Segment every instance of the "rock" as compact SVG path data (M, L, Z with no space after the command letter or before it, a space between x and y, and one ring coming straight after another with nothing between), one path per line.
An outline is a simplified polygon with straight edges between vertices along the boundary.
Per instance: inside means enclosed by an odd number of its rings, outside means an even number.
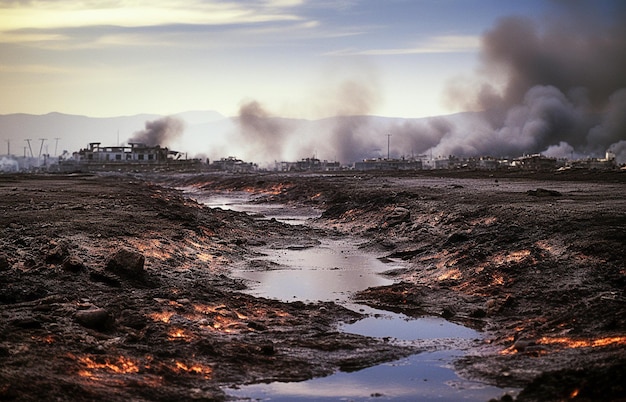
M563 195L559 192L555 190L550 190L539 188L535 189L537 190L529 190L525 193L530 196L543 197L547 197L549 196L558 197Z
M9 269L11 265L10 265L6 256L4 255L0 255L0 271L4 271Z
M254 321L249 321L247 324L248 328L258 331L266 331L267 329L268 328L264 325L258 322Z
M116 287L121 287L121 283L119 279L108 273L103 271L90 271L89 276L90 280L106 284L107 286Z
M58 245L49 250L45 258L45 262L49 264L57 264L62 262L66 259L67 255L67 250L63 247L59 245Z
M62 266L66 271L75 272L75 273L85 269L85 267L82 261L77 257L67 257L63 262Z
M463 242L464 242L470 239L467 233L461 232L456 232L452 234L451 234L446 241L445 244L451 244Z
M110 258L106 264L105 269L121 276L133 279L137 279L142 278L145 272L144 268L145 258L141 253L125 249L120 249Z
M15 319L10 322L11 325L24 329L38 329L42 327L41 322L35 318L33 317L21 317Z
M528 347L536 345L536 342L533 340L522 338L516 340L513 346L518 352L522 352L525 351Z
M384 221L383 226L393 226L401 223L410 221L410 212L407 208L401 207L396 207L392 212L384 217Z
M442 318L447 319L449 319L455 316L456 314L456 313L453 308L448 307L444 307L440 314Z
M91 309L78 311L75 315L75 319L78 323L87 328L99 330L105 330L110 328L112 324L112 318L107 310L100 308L93 308Z

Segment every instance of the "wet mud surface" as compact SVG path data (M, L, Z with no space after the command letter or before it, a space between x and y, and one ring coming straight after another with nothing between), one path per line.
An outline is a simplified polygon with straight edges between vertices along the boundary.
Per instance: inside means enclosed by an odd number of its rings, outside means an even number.
M317 243L324 238L359 238L365 249L407 262L406 267L384 273L394 284L355 293L353 301L411 316L436 315L484 332L484 341L454 363L459 374L494 385L523 388L516 400L618 400L625 398L626 354L626 173L545 175L432 174L384 176L353 173L333 175L190 175L168 176L105 175L46 176L0 175L0 400L225 400L224 387L271 381L295 381L326 375L339 370L352 371L420 352L412 347L339 331L340 324L360 319L360 315L332 302L307 303L270 300L242 293L245 284L231 275L232 267L254 262L263 247L278 249ZM206 191L244 191L257 195L257 202L319 209L322 216L304 226L258 219L243 213L209 208L184 197L175 187L191 187Z

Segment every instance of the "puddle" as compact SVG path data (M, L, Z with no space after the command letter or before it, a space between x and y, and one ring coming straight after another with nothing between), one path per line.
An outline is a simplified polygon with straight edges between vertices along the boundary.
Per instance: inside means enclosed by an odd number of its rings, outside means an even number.
M330 376L301 382L257 384L225 390L235 400L272 401L336 401L340 400L447 401L482 401L500 397L507 390L458 378L451 366L451 362L464 354L459 348L468 348L481 336L478 332L437 317L414 318L353 303L349 300L352 293L371 287L389 285L394 282L379 274L385 271L402 267L405 262L390 260L384 262L345 240L323 239L320 244L312 247L293 247L289 249L260 249L266 255L256 260L263 260L272 264L258 264L270 270L242 269L234 272L234 276L245 280L250 289L245 292L253 295L290 302L333 301L355 311L367 314L366 318L351 324L341 324L339 330L365 336L383 338L391 342L408 343L424 347L425 352L402 359L350 373L338 372ZM249 203L255 198L244 192L240 193L205 197L196 193L193 197L209 206L245 212L294 224L303 224L312 217L319 215L318 211L285 208L279 205L262 205Z
M384 263L358 249L358 247L347 242L339 240L323 240L320 245L308 248L298 249L262 250L268 255L259 259L279 264L278 269L267 271L241 271L234 275L246 280L251 288L248 293L258 296L286 301L335 301L339 303L345 303L353 292L375 286L389 285L394 282L383 277L378 273L401 266L392 263Z
M449 362L461 355L454 351L439 351L430 353L422 353L395 361L375 366L351 373L340 372L329 376L301 382L261 384L243 386L238 389L228 389L227 392L238 401L321 401L435 401L442 402L473 401L485 401L503 394L502 389L460 379L449 366Z
M256 204L254 203L259 197L244 191L236 191L224 193L216 193L206 194L198 190L185 187L181 188L186 196L212 208L220 208L226 210L231 210L248 213L261 219L275 219L282 222L297 225L305 224L308 219L319 217L322 213L315 208L301 207L288 207L284 205L262 203Z
M407 341L440 339L453 340L449 343L462 339L467 340L473 340L481 337L477 331L448 321L442 318L429 316L418 318L413 318L400 314L376 309L366 306L355 304L348 304L347 307L368 315L369 316L352 324L344 324L340 327L342 331L370 337L387 338L393 338L394 340Z

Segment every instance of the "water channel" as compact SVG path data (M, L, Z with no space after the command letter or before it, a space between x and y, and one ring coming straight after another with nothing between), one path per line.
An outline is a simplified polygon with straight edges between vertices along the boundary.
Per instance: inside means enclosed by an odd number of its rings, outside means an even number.
M371 254L360 250L358 245L344 239L323 239L319 245L312 247L296 247L288 249L264 249L262 258L278 265L276 269L266 271L240 270L233 274L248 283L250 294L285 301L331 301L368 315L364 319L339 327L342 331L373 337L384 338L392 342L418 345L428 351L351 373L339 372L329 376L301 382L260 384L249 385L225 390L234 400L249 401L384 401L486 401L512 391L462 379L456 375L451 366L452 360L463 355L462 348L471 346L481 335L473 330L447 321L439 317L413 318L352 303L349 298L353 292L375 286L387 285L394 282L379 274L402 265L401 261L383 262ZM218 195L206 195L195 193L188 195L210 207L243 211L265 219L273 218L292 224L304 224L316 211L304 209L290 209L275 205L262 205L250 203L250 195L243 193L230 193Z

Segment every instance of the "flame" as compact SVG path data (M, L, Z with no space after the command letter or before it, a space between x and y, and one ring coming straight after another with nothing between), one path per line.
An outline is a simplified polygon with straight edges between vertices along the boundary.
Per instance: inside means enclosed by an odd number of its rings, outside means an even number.
M192 373L199 374L203 375L205 379L210 379L212 372L212 368L210 367L201 365L196 363L192 365L188 365L179 361L175 361L176 370L174 371L179 371Z
M553 338L547 337L543 337L538 340L538 343L546 345L556 345L568 348L602 347L614 345L626 345L626 336L621 336L619 337L609 337L585 340L586 339L575 339L564 337L559 337Z
M166 323L168 323L173 315L176 314L173 312L165 311L163 312L156 312L149 315L150 318L155 321L160 321Z
M43 342L43 343L50 344L54 343L56 340L54 336L50 334L49 335L41 336L32 336L31 339Z
M578 348L601 347L613 346L614 345L626 346L626 336L620 336L618 337L609 337L593 339L575 339L564 337L543 337L537 340L535 344L542 345L551 345L563 348ZM512 345L500 352L501 355L511 355L517 353L516 345Z
M569 398L571 399L575 398L579 393L579 389L575 389L570 393Z
M119 374L130 374L139 372L139 368L136 362L123 356L118 357L117 361L112 362L108 359L105 359L104 363L100 363L87 356L78 359L78 361L84 365L89 370L84 370L79 371L79 375L85 377L93 377L93 371L88 371L91 370L104 370Z
M168 333L168 338L170 341L179 340L189 340L192 336L184 330L179 328L175 328Z

